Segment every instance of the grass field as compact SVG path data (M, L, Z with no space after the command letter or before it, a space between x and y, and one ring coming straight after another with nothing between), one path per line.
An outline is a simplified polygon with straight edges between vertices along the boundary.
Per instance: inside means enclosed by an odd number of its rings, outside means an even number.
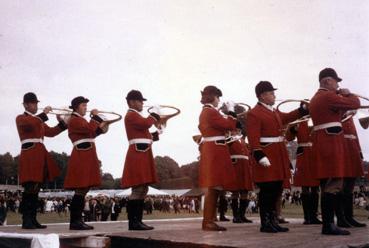
M201 211L199 214L189 213L182 212L181 214L174 214L174 212L168 213L164 213L157 211L153 211L153 214L144 216L144 219L160 219L177 218L181 218L202 217ZM42 223L56 223L69 222L69 214L62 213L60 216L56 213L47 213L43 214L38 214L38 220ZM282 211L283 216L289 218L303 218L302 206L298 206L294 205L286 204L286 207ZM21 215L13 212L8 212L7 223L8 225L21 224ZM355 217L359 220L363 221L368 219L369 214L367 210L361 209L354 209L355 213ZM120 215L118 220L126 220L127 216L124 208ZM230 209L226 215L232 216ZM249 216L258 217L258 214L247 215Z

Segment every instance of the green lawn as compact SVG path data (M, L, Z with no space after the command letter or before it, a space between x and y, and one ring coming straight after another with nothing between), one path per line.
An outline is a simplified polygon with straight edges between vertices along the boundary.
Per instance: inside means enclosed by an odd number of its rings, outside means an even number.
M169 213L162 213L158 211L154 211L152 215L145 215L144 218L147 219L157 219L178 218L201 217L203 213L197 214L191 214L182 212L181 214L174 214L173 212ZM61 214L60 216L56 213L46 213L44 214L38 214L38 220L42 223L54 223L69 222L69 215ZM282 211L283 216L289 218L302 218L303 216L302 211L302 207L294 205L286 204L286 207ZM21 224L21 216L22 215L10 212L8 214L7 223L8 225ZM367 220L369 214L367 210L361 209L354 209L355 215L358 219L362 221ZM124 208L122 212L119 217L119 220L126 220L127 216ZM232 214L229 208L227 215L231 216ZM248 216L258 217L258 214L253 214Z

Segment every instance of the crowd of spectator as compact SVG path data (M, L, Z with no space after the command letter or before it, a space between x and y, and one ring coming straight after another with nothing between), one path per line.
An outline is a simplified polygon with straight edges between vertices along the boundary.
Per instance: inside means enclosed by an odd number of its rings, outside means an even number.
M126 213L125 209L128 201L128 197L111 197L104 195L99 195L95 197L87 196L83 213L84 221L116 221L122 213ZM164 213L183 214L200 213L201 205L201 197L186 197L185 196L148 196L145 200L145 214L152 215L154 210ZM9 211L16 213L20 212L21 199L21 192L11 192L0 192L0 225L6 224L6 216ZM41 213L58 213L59 217L63 215L68 216L71 199L70 197L59 198L40 198L38 211ZM369 211L369 206L368 202L369 192L365 187L362 186L354 192L354 201L353 203L356 208L362 208ZM298 190L291 191L285 190L282 197L282 208L286 203L290 204L301 205L301 192ZM249 192L249 204L246 211L247 214L258 213L258 200L257 193L253 192ZM228 205L231 197L227 197Z

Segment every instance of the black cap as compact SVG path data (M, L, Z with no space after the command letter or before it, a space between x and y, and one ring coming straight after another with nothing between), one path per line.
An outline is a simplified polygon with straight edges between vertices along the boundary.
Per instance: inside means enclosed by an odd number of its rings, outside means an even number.
M321 71L320 70L319 76L319 80L320 82L323 78L330 77L334 78L334 79L338 81L336 82L341 82L342 80L343 79L339 78L335 70L331 68L326 68Z
M77 96L79 97L75 97L71 102L71 106L69 106L69 108L74 109L75 109L82 103L88 103L89 101L90 100L82 96Z
M203 95L214 95L220 97L222 96L222 91L215 86L211 85L207 86L206 86L201 93Z
M268 81L261 81L256 85L255 90L256 96L259 97L262 93L270 91L274 91L278 89L276 88L274 88L272 84Z
M145 99L140 91L136 90L132 90L127 94L126 99L127 101L132 100L146 101L148 99Z
M36 94L32 92L29 92L25 94L23 98L23 103L37 103L40 101L37 98Z

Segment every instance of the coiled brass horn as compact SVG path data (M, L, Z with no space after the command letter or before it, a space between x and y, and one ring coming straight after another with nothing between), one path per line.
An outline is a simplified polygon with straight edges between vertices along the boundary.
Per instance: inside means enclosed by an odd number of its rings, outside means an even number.
M277 105L276 109L279 111L280 111L279 108L283 105L287 103L297 103L295 102L303 103L309 105L310 101L306 99L300 100L292 99L288 99L286 100L275 100L278 101L282 101ZM294 121L289 123L288 126L289 127L296 125L302 122L309 121L310 117L310 115L306 115Z
M235 112L237 115L237 117L244 117L251 108L251 106L245 103L235 103ZM228 112L227 108L224 102L221 107L220 106L219 111L223 113L223 114L227 114Z
M308 122L310 119L310 115L305 115L298 119L289 123L281 130L284 136L286 135L288 130L292 127L297 125L300 123L304 122ZM303 103L309 105L309 100L306 99L302 100L291 99L287 99L285 100L275 100L279 102L280 102L277 106L276 108L279 112L281 106L288 103Z
M363 129L368 129L369 125L369 115L368 117L362 118L359 119L359 122Z
M102 116L104 117L103 120L105 123L109 125L122 119L122 115L119 114L114 112L108 111L100 111L99 109L98 113L100 114L104 114L116 116L113 118L107 118L106 116ZM67 119L71 116L73 112L71 109L65 108L59 108L51 107L51 111L48 113L51 114L63 116ZM45 108L38 108L39 110L43 110ZM86 112L90 112L92 111L88 111Z
M161 114L160 115L160 120L158 126L159 129L161 129L165 128L169 119L174 117L175 116L179 115L181 111L177 108L172 106L166 105L159 105L160 108L167 108L175 110L175 112L171 114L165 114L167 115ZM148 113L151 113L151 111L153 108L153 106L151 106L147 108Z
M359 98L360 98L369 102L369 98L363 96L358 94L352 94L354 95ZM369 105L362 105L361 104L360 109L368 109L369 107Z
M369 116L365 116L367 117L362 117L358 119L360 124L361 125L363 129L368 129L369 125ZM369 102L369 98L363 96L358 94L352 94L354 95L359 98L360 98ZM361 105L359 109L369 109L369 105Z

